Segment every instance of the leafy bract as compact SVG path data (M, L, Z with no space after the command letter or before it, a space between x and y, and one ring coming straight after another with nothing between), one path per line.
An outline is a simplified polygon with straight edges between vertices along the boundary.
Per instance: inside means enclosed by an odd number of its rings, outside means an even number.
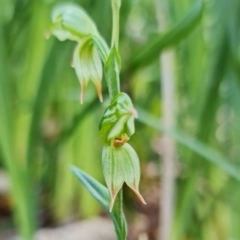
M114 224L115 229L118 239L119 240L124 240L126 239L127 229L126 222L124 214L122 210L122 192L119 194L112 212L109 212L110 198L109 194L108 189L96 180L83 171L74 166L70 166L72 171L89 192L104 208L109 214Z

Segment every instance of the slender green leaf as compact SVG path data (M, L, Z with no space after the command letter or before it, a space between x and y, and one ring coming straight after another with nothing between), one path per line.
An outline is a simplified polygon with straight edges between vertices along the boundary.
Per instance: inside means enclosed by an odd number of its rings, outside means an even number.
M79 125L87 114L92 111L100 105L96 104L99 102L97 97L95 97L93 101L90 103L82 110L74 116L72 121L70 125L65 128L60 134L60 136L59 138L54 145L54 149L55 148L61 143L63 143L69 139L73 134L78 127Z
M126 240L127 228L125 217L122 208L122 189L119 193L116 199L116 201L112 212L109 212L110 201L110 197L108 189L100 183L83 171L79 169L74 166L70 166L72 171L83 185L84 185L89 192L105 209L109 214L111 218L113 221L116 233L118 237L118 240Z
M228 41L224 31L220 37L219 44L216 55L214 58L213 66L211 70L211 75L209 81L208 87L205 94L204 103L201 115L199 120L198 139L205 142L207 141L210 135L212 130L214 129L215 117L218 105L219 96L218 92L221 82L223 81L226 70L229 57Z
M42 74L38 88L36 89L34 102L33 107L33 112L31 118L30 129L28 138L27 155L27 159L29 164L29 168L33 167L32 166L33 161L36 148L36 147L40 140L39 136L39 132L41 120L42 115L44 110L44 106L46 103L48 99L48 95L51 89L51 86L53 82L54 78L63 69L62 65L63 66L65 58L63 56L61 59L60 64L55 59L59 57L55 54L55 51L58 51L60 47L59 43L56 42L52 48L52 44L49 45L50 51L42 73ZM68 51L64 51L65 53Z
M127 232L127 226L125 216L123 212L123 192L121 189L116 199L115 204L113 208L113 210L110 214L111 217L114 224L116 233L118 238L118 240L126 240Z
M109 193L107 188L90 176L83 171L79 169L74 166L71 166L71 170L77 177L90 193L107 211L109 210L110 200L110 198Z
M33 206L34 202L31 197L31 190L29 182L27 179L27 174L19 163L14 149L14 141L12 127L12 119L11 114L9 110L10 105L7 93L8 93L7 88L5 70L4 48L3 33L1 23L0 24L0 89L0 148L5 167L9 175L10 180L11 184L12 195L14 200L14 206L16 221L22 237L27 240L32 240L32 239L36 224Z
M133 70L141 66L147 65L158 57L160 52L164 49L172 46L176 44L186 37L198 24L200 21L202 16L204 5L202 0L198 0L195 4L191 9L185 18L181 21L173 28L164 34L158 34L152 38L148 40L145 44L137 49L135 53L133 53L127 68Z
M212 148L209 147L202 142L195 138L177 129L168 129L164 128L161 122L158 118L153 116L140 108L137 108L139 115L139 121L157 130L165 133L172 137L172 138L176 140L176 142L181 144L185 146L196 153L201 156L206 160L214 164L220 168L230 176L240 181L240 168L231 162L223 156L217 151Z

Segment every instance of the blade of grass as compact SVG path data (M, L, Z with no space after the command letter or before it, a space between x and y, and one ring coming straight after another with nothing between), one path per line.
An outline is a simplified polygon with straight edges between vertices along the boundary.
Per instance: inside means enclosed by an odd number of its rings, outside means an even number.
M159 124L159 122L158 118L153 116L137 106L137 110L139 114L139 116L138 120L144 124L153 128L161 132L165 133L174 139L177 143L181 144L196 153L204 159L216 165L230 176L234 178L239 181L240 181L240 168L235 164L231 163L228 159L223 156L217 151L214 149L209 147L202 142L195 138L185 133L178 129L168 129L164 128L162 124Z
M164 49L177 44L183 39L197 26L201 19L204 7L203 1L198 0L185 17L173 28L164 34L158 34L154 37L149 40L142 46L137 49L135 53L132 54L133 57L130 60L129 64L127 64L127 69L133 71L141 66L141 67L147 65L158 57L160 52Z
M61 47L61 43L55 42L53 45L52 38L49 44L49 54L46 62L44 66L43 71L39 85L36 91L36 94L33 106L33 112L31 117L29 135L28 139L27 152L27 159L29 170L32 166L35 154L36 148L40 140L39 133L41 120L42 118L44 107L48 99L48 96L51 89L52 85L60 73L64 68L66 58L61 56L61 61L55 61L58 57L57 53ZM64 52L65 54L69 52L69 48L65 48Z
M124 240L126 239L127 229L126 220L122 209L123 201L122 190L119 192L115 202L114 207L112 212L109 212L110 201L110 197L108 189L93 178L83 171L79 169L74 166L71 166L71 168L72 172L76 175L79 180L85 187L89 192L105 209L109 214L113 221L114 225L118 238L118 240Z
M217 50L217 54L215 57L210 78L209 84L206 92L206 96L204 99L204 104L202 112L199 121L199 128L197 138L201 140L199 141L207 142L212 130L214 129L213 124L215 123L214 121L216 112L218 105L219 96L218 93L219 87L221 83L223 80L225 72L227 66L229 51L227 37L225 33L223 33L220 38L219 45Z
M53 147L55 148L62 143L63 143L69 139L78 127L81 122L86 115L91 111L95 109L98 105L99 101L97 97L95 97L93 101L86 106L86 107L73 117L72 123L63 130L62 131L60 134L60 136L56 142L55 143Z
M33 206L31 197L31 190L29 186L26 172L22 168L20 164L17 159L14 149L14 145L12 129L12 118L9 110L10 104L7 95L7 88L4 63L4 47L2 26L0 24L0 87L0 110L1 114L0 121L0 149L1 149L5 167L6 167L11 183L12 194L14 203L14 208L16 211L16 219L19 230L22 237L27 240L32 240L34 231L36 226L36 223L33 212Z

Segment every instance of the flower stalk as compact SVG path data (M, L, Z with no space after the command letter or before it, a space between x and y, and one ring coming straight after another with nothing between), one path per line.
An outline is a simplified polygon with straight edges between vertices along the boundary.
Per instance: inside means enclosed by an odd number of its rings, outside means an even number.
M115 46L117 50L118 49L119 41L119 16L121 4L121 0L113 0L111 1L112 5L113 22L112 29L112 47Z

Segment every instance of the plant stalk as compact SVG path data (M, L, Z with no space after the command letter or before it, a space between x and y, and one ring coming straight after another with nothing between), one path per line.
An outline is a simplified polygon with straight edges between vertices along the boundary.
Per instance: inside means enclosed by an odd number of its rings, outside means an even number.
M112 13L113 17L112 34L112 50L116 49L114 50L116 51L111 51L110 55L114 53L112 60L113 58L114 64L110 66L112 67L111 71L115 74L107 78L107 82L110 98L113 99L116 94L120 92L120 86L119 69L119 65L117 61L117 57L119 56L118 52L119 40L119 15L121 3L121 0L112 0ZM115 227L115 230L117 234L118 240L126 240L127 233L127 229L125 217L123 211L123 191L122 188L119 192L115 202L113 210L113 215L116 217L113 219Z
M176 148L175 143L173 139L167 135L163 135L163 143L161 147L163 150L161 158L163 162L161 185L160 198L160 210L159 233L159 240L170 240L171 236L171 232L173 219L174 207L175 183L175 156ZM163 117L163 124L166 129L172 129L175 124L175 112L174 114L175 103L174 98L175 92L174 81L175 83L174 68L174 50L167 50L162 53L159 58L159 62L161 71L161 87L163 107L162 111ZM167 24L167 18L166 13L168 13L167 4L165 0L156 1L156 11L160 33L166 30Z
M113 208L113 212L112 212L115 217L115 219L113 219L116 233L117 233L118 240L126 240L127 234L127 229L125 217L123 211L123 190L121 189L118 194L116 198L115 203Z
M112 33L112 48L115 44L116 49L118 49L119 43L119 14L120 10L121 2L120 0L112 0L112 12L113 16Z

